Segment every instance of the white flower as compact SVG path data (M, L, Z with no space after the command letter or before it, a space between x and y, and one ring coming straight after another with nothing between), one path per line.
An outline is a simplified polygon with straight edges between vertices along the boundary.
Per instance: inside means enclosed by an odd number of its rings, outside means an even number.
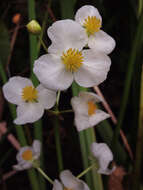
M78 49L80 52L87 43L88 39L85 31L82 26L78 23L74 21L69 19L64 19L66 20L62 20L54 22L51 27L49 27L47 31L48 35L52 42L48 49L48 52L53 54L63 54L63 50L65 52L71 48L74 49Z
M17 108L17 117L14 121L14 123L18 125L21 124L31 123L36 121L41 118L44 112L44 109L48 109L54 106L54 105L56 101L56 92L45 88L40 84L37 88L34 88L33 84L32 84L31 80L23 77L21 77L17 76L19 77L14 77L10 78L8 82L3 86L3 92L6 99L11 103L18 105Z
M75 120L74 118L75 124L75 125L78 131L81 131L90 127L92 127L96 125L103 120L104 120L110 117L110 115L99 109L97 107L95 103L98 102L102 101L102 99L97 95L93 93L89 92L80 92L78 97L72 97L71 102L71 104L73 108L75 115Z
M18 164L13 166L14 169L17 170L23 170L28 169L32 167L33 167L33 163L37 160L39 159L41 150L41 142L38 140L34 140L32 146L26 146L21 148L18 153L16 157Z
M110 149L107 145L108 144L102 143L97 143L95 142L91 144L91 150L93 154L98 161L99 165L98 173L108 175L112 173L115 169L116 168L115 165L112 169L108 169L109 162L110 163L113 159L113 155Z
M88 46L95 51L99 51L107 54L111 53L115 46L115 42L113 38L106 33L100 29L102 25L102 20L101 16L96 8L90 5L84 5L86 6L82 6L76 13L75 18L76 22L80 23L85 29L88 39Z
M111 62L110 58L107 55L96 52L96 53L91 50L85 50L81 51L85 44L87 43L86 36L84 29L79 24L74 21L70 20L62 20L54 23L48 30L48 34L52 42L52 43L48 50L49 54L44 55L35 61L34 68L34 72L40 81L45 87L56 90L64 90L68 88L72 83L74 79L80 86L89 87L100 84L102 82L106 79L108 71L109 71Z
M60 175L61 182L57 181L59 180L54 180L53 189L54 190L89 190L89 188L85 182L81 180L80 180L74 176L73 175L69 170L65 170L61 172Z

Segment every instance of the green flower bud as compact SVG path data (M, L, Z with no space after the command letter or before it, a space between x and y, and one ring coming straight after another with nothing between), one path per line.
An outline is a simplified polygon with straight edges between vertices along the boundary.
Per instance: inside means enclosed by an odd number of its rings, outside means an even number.
M29 32L36 35L39 34L40 34L41 31L41 27L39 23L35 20L31 20L26 26Z

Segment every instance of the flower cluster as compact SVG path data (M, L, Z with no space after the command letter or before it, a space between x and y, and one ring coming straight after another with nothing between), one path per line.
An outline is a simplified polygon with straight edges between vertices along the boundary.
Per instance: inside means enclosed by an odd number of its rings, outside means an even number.
M96 8L88 5L80 8L75 15L75 20L67 19L54 22L48 29L47 33L52 42L48 49L48 54L43 55L36 60L35 61L33 71L41 83L38 87L35 88L29 79L20 77L12 77L3 87L4 96L9 102L17 105L17 117L14 121L15 124L25 124L34 122L41 118L44 112L44 109L50 109L55 105L56 99L56 91L61 90L65 90L71 85L74 79L80 86L86 87L90 87L101 84L106 78L111 65L111 61L108 55L115 48L115 42L113 38L103 31L101 30L102 24L102 20L101 16ZM71 101L75 114L75 124L78 130L79 131L95 125L101 121L109 117L109 115L96 108L95 102L102 101L97 95L82 93L78 97L74 97ZM29 31L32 23L32 30L34 21L27 24ZM35 34L35 29L37 22L34 26L34 32Z
M34 140L32 146L26 146L21 148L18 153L16 157L18 162L18 164L13 166L14 169L19 171L22 170L28 169L32 167L39 168L40 166L38 162L40 155L41 148L41 144L39 140ZM109 162L110 163L113 159L113 155L109 147L104 143L99 143L93 142L91 145L91 150L93 154L93 155L98 161L99 167L97 172L101 174L109 175L110 174L115 170L115 167L111 168L113 169L108 169ZM82 180L78 179L78 177L75 177L69 170L65 170L60 173L60 177L61 183L59 180L55 179L53 183L53 190L63 190L67 189L76 190L89 190L89 188L87 184Z
M65 90L71 85L74 79L80 86L87 87L91 87L95 85L98 85L106 79L111 64L111 60L107 55L114 49L115 45L115 41L107 34L101 30L102 19L97 9L92 6L84 6L78 10L75 16L75 21L69 19L65 20L56 21L51 27L49 27L47 32L50 39L51 39L52 43L48 49L49 54L44 55L35 61L34 68L34 72L42 84L48 88L56 90ZM86 49L83 48L86 47Z
M106 78L111 65L111 61L108 55L115 47L115 40L101 29L102 25L102 20L101 16L96 8L88 5L80 8L75 15L75 20L67 19L54 22L47 30L48 37L50 38L51 44L48 49L48 53L35 60L33 71L41 83L36 88L32 83L30 79L18 76L12 77L3 87L3 92L5 97L9 102L17 105L17 117L13 122L18 125L34 122L41 118L44 113L44 110L52 108L55 104L57 99L56 94L57 91L65 90L70 87L74 80L79 85L86 88L96 86L103 82ZM75 126L79 132L88 128L96 125L100 122L110 117L110 115L99 109L97 103L102 102L102 98L91 92L80 92L78 96L72 97L71 102L72 107L75 114ZM38 167L37 162L40 156L41 144L37 139L33 143L32 147L27 146L20 149L19 153L17 155L18 164L13 167L17 170L28 169L32 167ZM108 169L109 162L113 160L113 156L112 153L107 145L103 143L98 143L94 142L91 146L91 151L98 161L99 165L98 173L105 174L111 174L115 168L112 169ZM90 190L86 183L71 174L70 170L66 170L61 172L60 176L61 182L56 179L53 183L53 190L69 190ZM37 34L36 28L38 27L38 34L41 29L34 20L26 26L30 32L32 23L32 33Z

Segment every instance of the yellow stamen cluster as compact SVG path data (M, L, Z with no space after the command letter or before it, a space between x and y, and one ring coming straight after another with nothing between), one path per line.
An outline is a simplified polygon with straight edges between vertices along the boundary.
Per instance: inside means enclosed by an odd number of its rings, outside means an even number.
M101 27L101 23L100 19L96 18L96 16L88 16L88 18L86 18L83 24L83 25L86 29L86 31L89 36L94 34L94 33L99 31Z
M65 66L66 70L71 72L75 72L80 68L83 63L83 58L82 53L77 50L71 48L67 50L65 54L64 52L62 56L61 55L62 63L66 65Z
M25 86L27 87L23 88L22 95L22 99L26 102L32 102L37 101L38 96L38 92L34 87L30 86Z
M97 110L95 103L92 101L88 101L88 115L90 116L94 114L95 114L96 108Z
M27 150L23 152L22 155L23 160L28 161L32 160L33 156L33 155L31 150Z

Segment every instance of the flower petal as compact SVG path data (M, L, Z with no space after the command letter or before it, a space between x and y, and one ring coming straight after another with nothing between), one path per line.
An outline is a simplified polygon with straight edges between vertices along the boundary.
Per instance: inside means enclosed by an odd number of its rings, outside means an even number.
M90 128L96 125L100 122L110 117L110 115L101 110L96 110L96 114L91 115L93 116L88 116L88 114L84 115L86 114L76 113L75 111L75 116L74 120L75 124L76 127L79 132L88 128Z
M80 67L78 71L74 73L74 77L76 82L81 86L86 87L91 87L97 85L98 85L104 81L106 79L107 75L108 72L110 68L111 62L110 58L106 55L105 54L97 53L97 52L95 53L91 50L84 50L83 52L84 60L83 65Z
M38 91L38 100L40 104L42 104L45 109L49 109L49 108L53 107L56 102L56 92L52 90L46 88L41 84L36 88Z
M87 184L82 180L80 180L83 184L84 188L83 186L83 190L90 190ZM82 189L81 188L81 190L82 190Z
M111 170L109 169L108 168L109 163L113 160L113 155L109 147L104 143L97 143L95 142L91 144L91 151L93 154L97 159L99 163L99 168L98 173L106 174L107 175L114 171L115 167L112 169Z
M100 19L102 23L102 18L97 9L98 8L93 7L95 6L88 5L84 5L86 6L83 6L79 9L77 11L75 17L76 22L80 23L82 26L85 20L86 18L87 20L88 16L92 17L90 16L96 16L96 18Z
M76 128L78 131L79 132L88 128L93 127L92 125L91 127L89 120L89 116L87 115L76 114L74 120Z
M91 144L91 150L94 156L98 159L102 157L108 158L108 160L112 161L113 159L113 155L110 149L106 143L99 143L95 142Z
M79 97L75 97L77 96L73 97L72 96L71 103L72 107L75 113L75 115L79 114L82 115L80 114L87 116L88 114L88 106L86 102L82 99Z
M63 186L62 185L58 180L54 180L53 186L52 190L63 190Z
M34 155L34 158L37 159L40 157L41 149L41 142L38 140L34 140L32 146L33 151Z
M52 42L51 46L48 49L48 51L49 53L62 54L62 53L70 48L78 49L81 50L87 43L87 41L88 39L84 29L81 26L81 25L74 21L69 19L65 19L67 20L62 20L54 22L52 26L48 28L48 35Z
M44 109L42 105L38 103L24 103L18 106L16 112L17 110L17 117L14 121L15 124L19 125L28 123L32 123L40 119L44 113Z
M82 182L80 182L82 181L78 179L74 176L73 175L69 170L65 170L60 173L60 178L65 187L69 189L78 190L82 190L84 186Z
M19 77L13 77L9 79L7 83L3 86L3 92L6 99L11 103L16 104L18 105L22 103L23 101L21 95L22 97L22 89L26 86L33 86L32 82L30 82L32 81L26 78L22 77L17 76Z
M89 127L90 127L88 112L88 106L86 102L85 101L84 102L82 98L78 97L74 96L76 97L72 97L71 102L72 107L75 114L74 118L74 122L76 127L78 131L81 131Z
M93 35L92 35L89 37L88 46L96 52L102 52L106 54L110 54L113 50L115 47L115 41L111 36L104 32L105 31L99 30L101 31L97 32Z
M113 168L111 169L107 169L109 168L105 169L99 168L97 172L101 174L108 175L109 175L113 172L115 171L116 167L117 166L113 166Z
M83 99L83 101L87 102L90 101L99 102L103 101L101 97L94 93L90 92L85 92L82 91L79 93L79 97Z
M19 171L23 170L23 167L21 165L17 164L18 165L13 165L13 169Z
M95 114L91 115L89 118L89 122L91 126L95 126L96 125L100 122L110 117L110 115L105 112L101 110L97 109Z
M22 170L28 169L32 168L32 163L30 162L24 162L26 163L18 164L13 166L14 169L19 171Z
M39 59L38 59L35 61L34 68L33 70L36 75L42 84L46 87L50 89L57 90L64 90L68 88L72 83L73 81L73 77L72 73L65 70L64 64L62 64L60 57L56 56L53 56L49 54L41 56Z

